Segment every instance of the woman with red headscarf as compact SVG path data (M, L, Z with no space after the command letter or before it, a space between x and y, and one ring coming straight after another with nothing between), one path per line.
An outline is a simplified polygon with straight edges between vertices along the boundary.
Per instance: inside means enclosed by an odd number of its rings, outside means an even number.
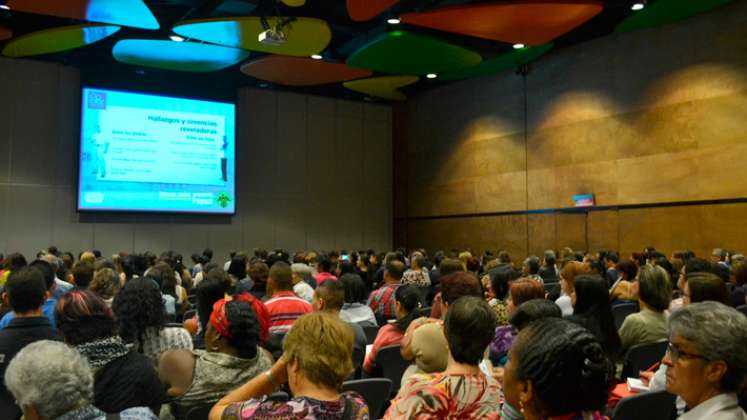
M205 339L206 350L175 350L166 352L160 357L159 374L162 382L168 386L168 395L174 399L162 412L161 418L182 417L192 408L216 402L230 391L272 367L272 357L263 349L259 347L261 323L253 308L251 299L247 299L248 295L236 295L233 300L222 299L216 302L206 326Z

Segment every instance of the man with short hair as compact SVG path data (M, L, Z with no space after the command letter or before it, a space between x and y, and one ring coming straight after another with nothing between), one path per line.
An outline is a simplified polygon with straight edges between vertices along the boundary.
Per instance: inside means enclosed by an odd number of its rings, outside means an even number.
M54 280L56 285L52 296L56 301L64 294L73 289L74 287L71 283L59 278L57 273L59 272L60 268L64 263L60 258L52 254L45 254L41 259L45 261L51 265L53 269L55 274L55 278Z
M293 291L292 274L290 266L284 262L276 262L270 269L267 284L267 293L272 298L264 303L267 308L270 316L270 322L269 331L271 334L286 333L297 319L303 315L313 311L311 304L296 296Z
M45 282L46 292L46 299L42 307L42 313L49 321L52 327L56 329L56 324L54 314L54 310L57 300L54 296L54 292L56 289L55 277L52 266L44 260L37 260L28 265L35 268L42 273ZM6 328L15 317L15 311L10 311L4 315L0 321L0 329Z
M426 267L426 259L421 253L413 253L411 268L404 273L401 284L413 284L419 287L430 287L431 283L429 273Z
M311 269L308 265L301 263L295 263L291 265L293 288L293 292L299 297L310 303L312 302L314 294L314 290L305 280L306 277L311 275Z
M312 305L315 311L319 311L324 312L336 318L340 318L340 313L344 303L345 292L343 284L339 281L327 280L320 284L313 293L313 298ZM354 342L352 358L354 367L357 369L362 366L365 355L367 340L365 333L360 325L356 323L346 322L351 328L354 335Z
M616 266L619 261L619 257L617 253L613 251L609 251L605 256L606 268L605 278L606 278L609 288L616 282L619 276Z
M75 286L81 289L86 289L89 285L93 279L94 269L93 264L87 261L79 261L74 264L72 271L73 279Z
M556 265L556 253L552 250L546 250L544 253L543 263L538 272L538 275L543 278L543 282L550 283L557 283L559 280L559 271Z
M59 334L52 326L47 318L43 315L42 306L48 296L47 286L43 273L36 267L31 266L22 268L12 273L6 283L3 298L10 306L15 315L6 328L0 331L0 378L4 377L6 368L14 356L27 345L38 340L52 340L61 341ZM15 419L21 416L21 409L15 404L15 400L5 387L4 381L0 381L0 412L3 418Z
M394 296L397 288L401 285L400 281L404 273L405 265L401 261L395 260L391 260L386 265L384 272L383 280L384 284L378 289L371 293L367 303L378 319L385 320L394 319L396 316L396 301Z
M542 277L538 275L540 267L540 259L536 256L533 255L528 257L524 260L522 269L523 275L527 278L537 281L542 285L544 285L544 281Z

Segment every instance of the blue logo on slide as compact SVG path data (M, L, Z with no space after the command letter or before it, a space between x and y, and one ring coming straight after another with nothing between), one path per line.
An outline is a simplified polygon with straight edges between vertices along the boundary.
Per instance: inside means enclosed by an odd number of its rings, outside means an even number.
M89 92L88 97L88 109L97 109L106 110L106 93L100 92Z

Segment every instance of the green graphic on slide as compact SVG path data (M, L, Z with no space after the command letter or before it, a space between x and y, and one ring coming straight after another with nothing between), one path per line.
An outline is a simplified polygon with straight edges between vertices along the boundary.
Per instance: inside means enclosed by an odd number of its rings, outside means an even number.
M227 193L223 192L222 192L217 196L216 200L219 204L221 207L226 208L231 201L232 201L230 197Z

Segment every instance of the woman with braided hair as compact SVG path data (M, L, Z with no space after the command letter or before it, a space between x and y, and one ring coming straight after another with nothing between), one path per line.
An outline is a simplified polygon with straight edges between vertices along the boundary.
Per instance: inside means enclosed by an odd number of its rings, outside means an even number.
M532 323L521 331L509 352L509 361L505 368L504 385L505 401L501 419L525 418L525 420L546 419L580 420L603 419L599 411L604 408L613 382L614 367L593 335L584 328L570 321L554 318L543 318ZM516 409L521 412L521 416L510 413Z

